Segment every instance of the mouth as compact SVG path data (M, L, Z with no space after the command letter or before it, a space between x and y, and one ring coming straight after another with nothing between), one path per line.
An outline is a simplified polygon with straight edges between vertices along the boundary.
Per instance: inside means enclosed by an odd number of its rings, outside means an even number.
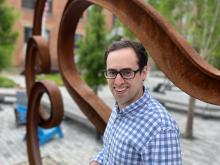
M127 91L128 87L119 87L121 88L117 87L114 87L115 92L119 94L123 93Z

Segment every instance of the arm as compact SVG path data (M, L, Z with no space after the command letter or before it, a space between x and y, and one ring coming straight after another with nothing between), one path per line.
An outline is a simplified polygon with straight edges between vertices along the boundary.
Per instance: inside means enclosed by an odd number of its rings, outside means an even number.
M182 165L181 153L179 137L179 132L176 130L161 130L156 136L152 138L148 145L147 145L142 153L142 158L146 164L155 165L159 165L157 164L164 165Z
M108 134L109 130L109 127L114 120L112 118L113 114L112 116L113 113L112 112L108 122L103 138L103 147L101 151L96 155L98 156L96 156L90 161L89 165L101 165L103 164L103 160L106 153L106 151L105 142L108 141L108 137L107 139L109 132Z
M91 165L101 165L96 161L92 161L88 164Z
M98 153L96 157L95 157L90 161L89 165L101 165L103 161L103 158L104 146L103 149Z

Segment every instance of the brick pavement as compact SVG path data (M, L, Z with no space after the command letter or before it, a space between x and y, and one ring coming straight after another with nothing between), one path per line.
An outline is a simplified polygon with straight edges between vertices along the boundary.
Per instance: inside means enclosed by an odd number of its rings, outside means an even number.
M220 156L219 158L220 150L220 145L219 141L220 135L220 120L214 119L208 119L200 117L196 116L198 117L194 117L194 134L193 132L195 140L189 140L181 138L181 144L183 161L183 165L219 165L220 163ZM173 115L177 122L180 128L181 133L183 133L185 129L186 117L186 116L187 115L174 112L171 112L172 116Z
M50 161L53 161L60 165L76 165L74 164L86 165L94 154L98 152L101 147L101 143L96 140L96 133L93 129L88 129L87 126L78 123L71 120L66 119L62 122L61 126L64 133L64 137L65 138L61 139L57 137L51 141L42 146L41 147L41 157L50 157ZM23 126L16 127L13 106L2 106L2 110L0 112L0 147L1 145L0 152L0 165L18 165L23 164L27 161L27 157L26 144L23 140L25 133L25 127ZM49 163L47 164L54 165Z
M96 135L95 131L86 126L71 120L64 120L61 126L63 130L64 134L64 139L59 139L58 137L41 147L41 155L45 158L49 157L51 162L53 161L60 165L73 165L78 164L83 165L87 165L91 157L96 153L97 153L102 146L102 144L96 140ZM181 142L183 159L183 165L220 165L220 159L219 155L220 151L220 145L219 141L220 135L220 120L210 120L199 117L195 117L194 122L194 130L195 140L188 140L181 138ZM0 111L0 165L23 165L27 160L26 143L22 140L24 136L25 132L25 127L16 127L14 115L13 107L9 106L3 106L3 110ZM174 117L177 121L180 127L181 132L183 132L185 126L186 116L183 114L171 112ZM53 163L48 164L53 165Z
M41 147L42 157L52 159L50 160L62 165L75 165L73 164L87 165L90 159L94 154L98 152L102 145L96 140L96 133L88 127L79 123L72 121L68 120L64 120L61 126L62 126L64 134L64 139L60 139L58 138L52 141ZM220 151L220 145L219 141L220 135L220 119L207 119L200 117L195 116L194 121L194 130L195 140L188 140L181 138L181 143L183 159L183 164L186 165L220 165L220 159L219 155ZM22 140L25 133L25 127L16 127L15 122L13 107L9 106L3 106L0 112L0 165L20 165L26 161L27 161L26 144ZM173 111L171 112L176 119L180 127L181 132L183 133L185 128L186 118L186 113L178 113ZM109 93L104 92L102 97L107 103L110 107L112 104L112 100L109 96ZM76 109L72 104L69 106L65 107L65 109ZM76 116L79 122L81 121L80 115ZM85 124L85 120L81 123ZM64 93L65 97L67 95Z

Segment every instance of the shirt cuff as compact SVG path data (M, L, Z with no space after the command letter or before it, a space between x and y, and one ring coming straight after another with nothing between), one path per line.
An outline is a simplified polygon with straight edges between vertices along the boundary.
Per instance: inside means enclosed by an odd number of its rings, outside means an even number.
M91 164L92 161L96 161L101 165L103 161L103 153L104 149L103 149L97 154L98 155L94 157L90 162Z

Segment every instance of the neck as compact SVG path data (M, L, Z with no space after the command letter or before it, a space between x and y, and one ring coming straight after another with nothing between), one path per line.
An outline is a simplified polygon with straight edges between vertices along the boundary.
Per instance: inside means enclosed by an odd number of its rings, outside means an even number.
M119 104L117 101L116 104L117 106L119 111L127 106L128 106L140 99L144 94L145 88L143 85L142 91L141 89L137 95L136 94L136 99L132 101L134 102L127 102L124 104Z

